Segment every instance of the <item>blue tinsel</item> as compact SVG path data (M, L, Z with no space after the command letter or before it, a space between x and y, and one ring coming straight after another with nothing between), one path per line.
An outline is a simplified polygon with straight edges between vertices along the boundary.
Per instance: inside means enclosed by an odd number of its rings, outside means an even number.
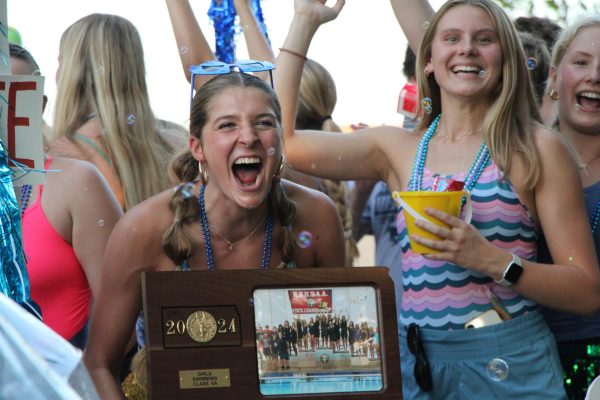
M8 157L4 145L0 139L0 292L20 304L31 312L39 316L39 307L30 300L30 290L21 237L21 218L19 209L12 184L12 173L8 165Z
M215 56L221 61L228 63L234 62L235 58L235 44L234 40L235 32L235 18L236 14L233 0L212 0L208 15L212 21L214 26L216 43Z
M232 63L236 60L235 53L235 36L238 31L238 27L236 27L236 11L232 0L212 0L208 14L214 26L216 43L215 56L221 61L228 63ZM251 7L258 21L259 27L267 39L269 40L260 3L260 0L251 0Z

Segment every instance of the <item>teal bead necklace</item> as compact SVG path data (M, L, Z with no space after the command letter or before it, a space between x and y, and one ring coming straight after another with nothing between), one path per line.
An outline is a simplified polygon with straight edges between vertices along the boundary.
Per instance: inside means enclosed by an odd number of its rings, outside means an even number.
M432 122L424 134L418 146L408 187L408 191L422 191L423 174L429 143L431 139L436 133L441 115L440 113ZM480 147L476 156L471 166L464 179L465 184L464 189L469 192L472 190L488 163L490 158L490 152L484 141ZM463 197L463 206L467 199Z

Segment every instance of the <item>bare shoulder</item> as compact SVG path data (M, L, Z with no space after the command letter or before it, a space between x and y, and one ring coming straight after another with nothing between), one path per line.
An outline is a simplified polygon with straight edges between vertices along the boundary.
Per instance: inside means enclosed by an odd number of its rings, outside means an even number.
M137 235L144 234L148 234L153 235L157 234L162 238L162 234L173 221L174 215L169 205L174 193L172 189L168 189L145 200L127 211L119 223L121 225Z
M51 178L57 176L62 176L71 179L76 179L79 181L85 181L90 179L94 180L101 176L97 168L90 162L83 160L64 157L53 157L50 169L54 171L48 172L47 178Z
M403 187L407 184L407 176L410 172L416 149L423 135L420 131L407 130L403 128L394 126L380 126L382 127L373 128L373 132L377 135L379 145L389 162L390 169L386 171L382 171L382 175L388 186L396 188Z
M297 184L290 181L282 180L283 187L288 197L295 205L296 213L294 229L298 229L302 226L309 225L321 224L325 223L333 218L335 220L338 216L336 207L333 201L325 194L317 190L305 187Z
M407 130L401 127L390 125L383 125L379 126L357 131L353 134L359 134L372 135L382 142L385 143L391 142L396 143L409 143L420 139L421 135L413 131Z
M542 125L536 125L534 132L535 143L539 152L542 163L551 162L558 162L562 164L563 162L572 163L573 161L573 150L567 139L554 130L550 130Z
M317 190L283 179L282 184L289 199L295 203L297 212L301 212L304 208L321 207L325 207L334 206L330 198L325 194Z

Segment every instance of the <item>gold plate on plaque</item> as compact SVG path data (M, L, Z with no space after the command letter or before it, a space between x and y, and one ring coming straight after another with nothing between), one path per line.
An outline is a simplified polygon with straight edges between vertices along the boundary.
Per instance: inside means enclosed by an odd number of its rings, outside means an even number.
M194 340L201 343L205 343L211 341L215 337L217 330L216 320L211 313L204 311L196 311L189 316L186 323L188 335Z
M227 367L223 369L214 369L192 370L180 370L179 373L180 389L200 389L229 387L231 387L230 375L230 371Z

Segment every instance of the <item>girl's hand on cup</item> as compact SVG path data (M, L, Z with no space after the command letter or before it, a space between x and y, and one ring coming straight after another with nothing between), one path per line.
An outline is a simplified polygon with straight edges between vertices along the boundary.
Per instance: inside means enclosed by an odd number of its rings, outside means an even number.
M474 226L442 211L431 208L426 208L425 211L427 215L436 219L449 226L449 228L437 225L428 221L419 220L415 221L415 225L433 234L442 240L428 239L414 234L410 237L416 242L420 244L439 251L436 253L424 254L424 257L432 260L447 261L463 267L482 272L484 271L484 259L491 254L493 254L497 248L484 238Z

